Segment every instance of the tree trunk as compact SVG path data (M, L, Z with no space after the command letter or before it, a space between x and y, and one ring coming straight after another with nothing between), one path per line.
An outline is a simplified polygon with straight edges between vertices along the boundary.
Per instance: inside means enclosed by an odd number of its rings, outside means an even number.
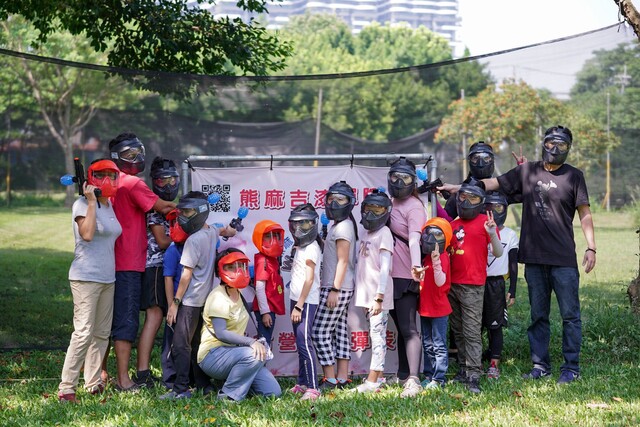
M640 14L636 8L631 0L613 0L618 6L620 12L625 19L632 27L637 38L640 39Z

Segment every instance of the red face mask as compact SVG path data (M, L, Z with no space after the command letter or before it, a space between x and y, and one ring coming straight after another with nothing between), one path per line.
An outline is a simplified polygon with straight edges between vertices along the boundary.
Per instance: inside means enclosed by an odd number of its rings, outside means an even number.
M271 231L267 232L263 235L262 246L262 252L266 255L270 257L279 257L283 253L284 245L284 230L280 229L278 229Z
M222 257L218 262L218 271L221 281L231 287L238 289L242 289L248 286L250 281L249 268L248 270L249 259L241 252L232 252Z
M100 160L90 165L88 172L87 183L96 187L101 190L103 197L114 197L118 188L118 180L119 170L115 164L115 163L109 160Z
M170 237L173 242L180 244L185 242L189 235L181 228L177 220L178 210L174 209L166 215L166 219L169 221Z

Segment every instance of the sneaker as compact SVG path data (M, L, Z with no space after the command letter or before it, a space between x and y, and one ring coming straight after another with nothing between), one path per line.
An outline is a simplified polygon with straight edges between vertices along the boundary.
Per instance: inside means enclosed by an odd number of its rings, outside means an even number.
M487 378L490 379L499 379L500 375L500 371L498 367L493 364L488 368L487 373Z
M139 371L132 379L139 387L144 388L154 388L156 384L162 382L158 377L153 376L149 370L144 371Z
M131 386L124 388L126 387L122 387L116 382L114 382L113 387L116 391L124 393L137 393L140 391L141 387L137 383L133 383Z
M407 398L414 397L421 393L423 390L418 380L414 377L409 377L405 383L402 393L400 395L401 398Z
M360 393L365 393L378 392L380 388L383 385L379 382L371 382L365 379L365 381L352 390L353 392Z
M225 402L234 403L237 401L227 395L221 390L220 390L217 395L217 399L220 401Z
M310 400L312 401L317 399L320 397L321 393L319 390L308 388L304 393L300 399L301 400Z
M530 379L537 380L545 377L549 377L550 376L550 372L545 371L539 368L534 367L529 373L526 373L522 375L523 380L524 379Z
M71 403L75 404L79 403L79 402L76 397L76 393L65 393L59 392L58 395L58 401L62 403Z
M105 388L104 384L100 383L88 389L87 390L88 393L92 395L98 395L103 393L105 389Z
M481 389L479 387L479 379L476 377L471 377L467 379L466 386L470 393L481 393Z
M332 390L336 389L338 386L337 380L335 383L331 382L325 377L321 380L319 387L318 386L319 390L324 391Z
M455 382L459 383L464 384L467 382L467 378L466 371L464 370L459 370L457 374L451 379L451 382Z
M192 397L191 391L188 390L184 392L178 393L173 390L169 392L158 397L159 400L171 400L188 399Z
M433 381L429 378L426 378L421 382L421 386L424 388L426 388L427 385L431 382Z
M297 384L288 391L295 394L304 394L307 390L307 386Z
M444 386L444 384L442 384L435 380L432 380L422 387L426 390L439 390L443 388Z
M352 383L352 381L351 379L347 379L343 381L338 380L337 384L337 388L340 389L345 389L350 387Z
M579 373L574 372L569 370L562 370L559 379L558 378L557 384L567 384L572 382L576 380L580 377Z
M404 379L400 379L397 375L393 375L387 379L385 379L385 384L389 386L400 385L400 386L404 386L404 385L408 379L409 378Z

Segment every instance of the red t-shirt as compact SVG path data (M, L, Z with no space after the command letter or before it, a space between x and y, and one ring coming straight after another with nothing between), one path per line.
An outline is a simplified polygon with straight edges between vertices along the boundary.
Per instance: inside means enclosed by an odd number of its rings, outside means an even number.
M256 253L254 257L254 267L255 281L265 281L265 291L270 311L278 315L285 315L285 310L284 291L283 280L279 272L279 266L277 258L269 257L261 253ZM253 303L253 311L259 311L258 300L256 296Z
M150 190L144 181L137 177L120 172L118 190L112 201L115 214L122 227L122 233L115 243L115 251L116 271L133 271L144 272L146 264L147 245L146 222L146 212L150 211L159 197Z
M485 214L481 214L471 220L465 220L458 218L451 222L453 234L451 243L453 250L453 254L451 257L451 283L484 286L486 279L486 266L488 254L488 246L490 242L490 237L484 227L487 217Z
M451 281L450 268L450 261L449 256L445 251L440 257L442 270L446 277L445 283L439 287L435 284L431 256L427 255L423 261L423 266L426 267L425 275L420 285L419 312L420 316L433 318L446 316L452 313L452 309L448 299L448 295L450 288Z

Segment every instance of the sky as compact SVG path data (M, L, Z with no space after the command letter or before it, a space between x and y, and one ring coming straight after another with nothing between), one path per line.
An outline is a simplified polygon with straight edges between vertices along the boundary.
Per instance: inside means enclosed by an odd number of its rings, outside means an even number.
M614 0L459 0L459 13L462 19L459 40L469 48L472 55L478 55L532 44L581 33L618 23L618 13Z
M484 54L541 43L598 29L618 23L618 13L614 0L459 0L459 13L461 18L459 40L469 49L472 56ZM489 71L498 83L507 78L523 80L536 89L549 89L558 99L567 99L577 73L592 55L592 51L600 49L611 50L620 43L636 40L631 28L622 26L559 43L554 43L481 59L482 63L487 63Z

